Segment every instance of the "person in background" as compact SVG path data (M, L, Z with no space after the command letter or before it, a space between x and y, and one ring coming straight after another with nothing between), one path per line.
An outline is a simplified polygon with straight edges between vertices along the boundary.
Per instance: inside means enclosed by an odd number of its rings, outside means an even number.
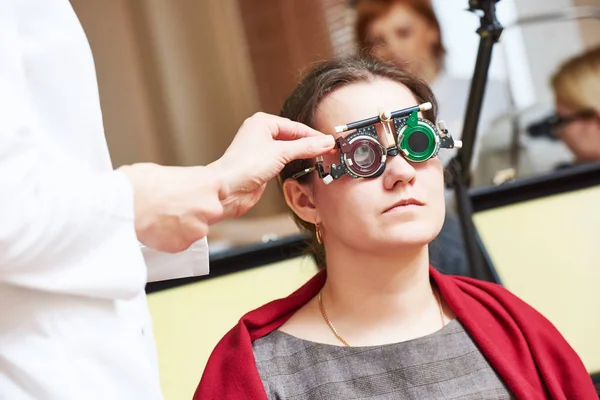
M471 80L453 77L446 71L444 63L446 52L439 22L430 0L356 0L355 36L359 52L390 62L400 68L405 69L429 84L437 100L440 112L444 117L449 130L456 139L461 138ZM477 133L481 137L491 130L495 120L508 112L510 108L507 90L500 82L489 80L487 84ZM445 166L457 151L450 151L439 156ZM472 167L476 166L479 147L477 144ZM472 65L465 65L471 71Z
M312 249L322 271L287 298L276 300L246 314L217 345L209 359L194 398L200 400L275 399L432 399L436 398L507 399L597 399L592 381L579 357L552 324L539 313L499 285L469 278L446 275L429 266L428 246L443 225L445 209L443 168L438 156L413 163L400 154L386 158L383 172L360 180L346 175L327 184L313 168L316 159L300 160L288 164L279 176L287 203L301 228L313 239ZM335 127L377 115L383 111L393 111L436 100L426 84L396 67L369 59L351 58L322 63L311 69L286 101L281 115L339 138L354 134L336 133ZM372 126L380 144L387 143L381 122ZM324 168L341 160L338 152L324 156ZM419 116L430 122L436 122L435 107ZM354 162L365 161L367 153L354 152Z
M557 135L566 145L574 155L576 164L600 162L600 46L589 50L567 61L556 71L551 80L551 84L555 99L556 115L554 119L552 128L556 131Z
M163 280L207 272L206 235L211 224L243 214L258 201L266 185L290 160L320 155L334 148L334 140L303 125L273 115L258 114L245 121L224 156L207 166L171 167L148 163L112 168L104 133L93 58L82 28L68 0L4 0L0 2L0 300L0 398L14 400L130 400L134 399L157 400L162 398L150 316L143 289L157 267ZM144 262L146 253L162 265ZM140 242L148 252L142 252Z

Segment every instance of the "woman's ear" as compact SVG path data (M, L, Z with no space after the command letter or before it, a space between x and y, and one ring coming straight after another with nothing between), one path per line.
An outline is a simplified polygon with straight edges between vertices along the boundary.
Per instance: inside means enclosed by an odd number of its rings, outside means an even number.
M288 179L283 184L283 193L287 204L297 216L305 222L314 223L317 221L317 213L315 205L314 196L311 184L301 184L295 179Z

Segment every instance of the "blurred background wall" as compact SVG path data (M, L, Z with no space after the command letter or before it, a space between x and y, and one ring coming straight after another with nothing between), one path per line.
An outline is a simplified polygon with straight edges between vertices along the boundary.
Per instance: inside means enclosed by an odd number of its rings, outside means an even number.
M354 53L353 11L346 0L71 0L88 36L95 57L107 138L114 166L142 161L176 165L209 164L225 151L243 120L258 111L277 113L283 101L297 83L302 72L312 63L338 55ZM522 107L552 102L547 79L559 63L568 57L600 43L600 23L597 19L543 24L539 26L507 30L494 54L491 76L513 87L516 103ZM431 0L440 20L448 54L447 61L449 73L461 77L471 77L479 39L475 32L479 24L477 16L466 11L468 0ZM575 5L600 5L600 0L502 0L497 5L500 20L505 26L520 18ZM240 221L261 221L280 214L285 209L277 187L272 183L258 205Z

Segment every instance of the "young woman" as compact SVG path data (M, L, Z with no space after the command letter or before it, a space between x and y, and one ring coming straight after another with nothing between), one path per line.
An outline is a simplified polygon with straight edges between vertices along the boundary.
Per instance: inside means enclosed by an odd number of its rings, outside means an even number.
M300 226L312 234L315 254L322 271L289 297L274 301L249 313L220 341L210 358L196 392L195 399L396 399L465 398L474 399L597 399L590 377L577 355L548 320L499 285L441 274L429 266L428 245L440 230L444 218L443 173L438 157L421 157L432 143L422 140L427 131L444 143L444 131L435 128L435 101L427 85L392 66L355 58L326 62L311 70L283 106L282 115L337 137L341 149L321 159L288 163L280 176L285 198ZM360 128L375 135L356 146L358 132L335 128L378 115L386 122L392 112L428 102L433 103L434 109L402 119L372 125ZM381 158L378 148L403 149L396 155L391 151ZM371 177L354 178L358 173Z

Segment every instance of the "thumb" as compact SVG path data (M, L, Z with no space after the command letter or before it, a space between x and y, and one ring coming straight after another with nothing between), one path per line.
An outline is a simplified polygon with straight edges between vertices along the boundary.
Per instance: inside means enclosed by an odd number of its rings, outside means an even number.
M284 162L287 163L299 159L313 158L327 153L333 149L335 145L335 138L330 135L318 135L320 136L307 137L289 141L277 141L278 146L279 156L283 158Z

